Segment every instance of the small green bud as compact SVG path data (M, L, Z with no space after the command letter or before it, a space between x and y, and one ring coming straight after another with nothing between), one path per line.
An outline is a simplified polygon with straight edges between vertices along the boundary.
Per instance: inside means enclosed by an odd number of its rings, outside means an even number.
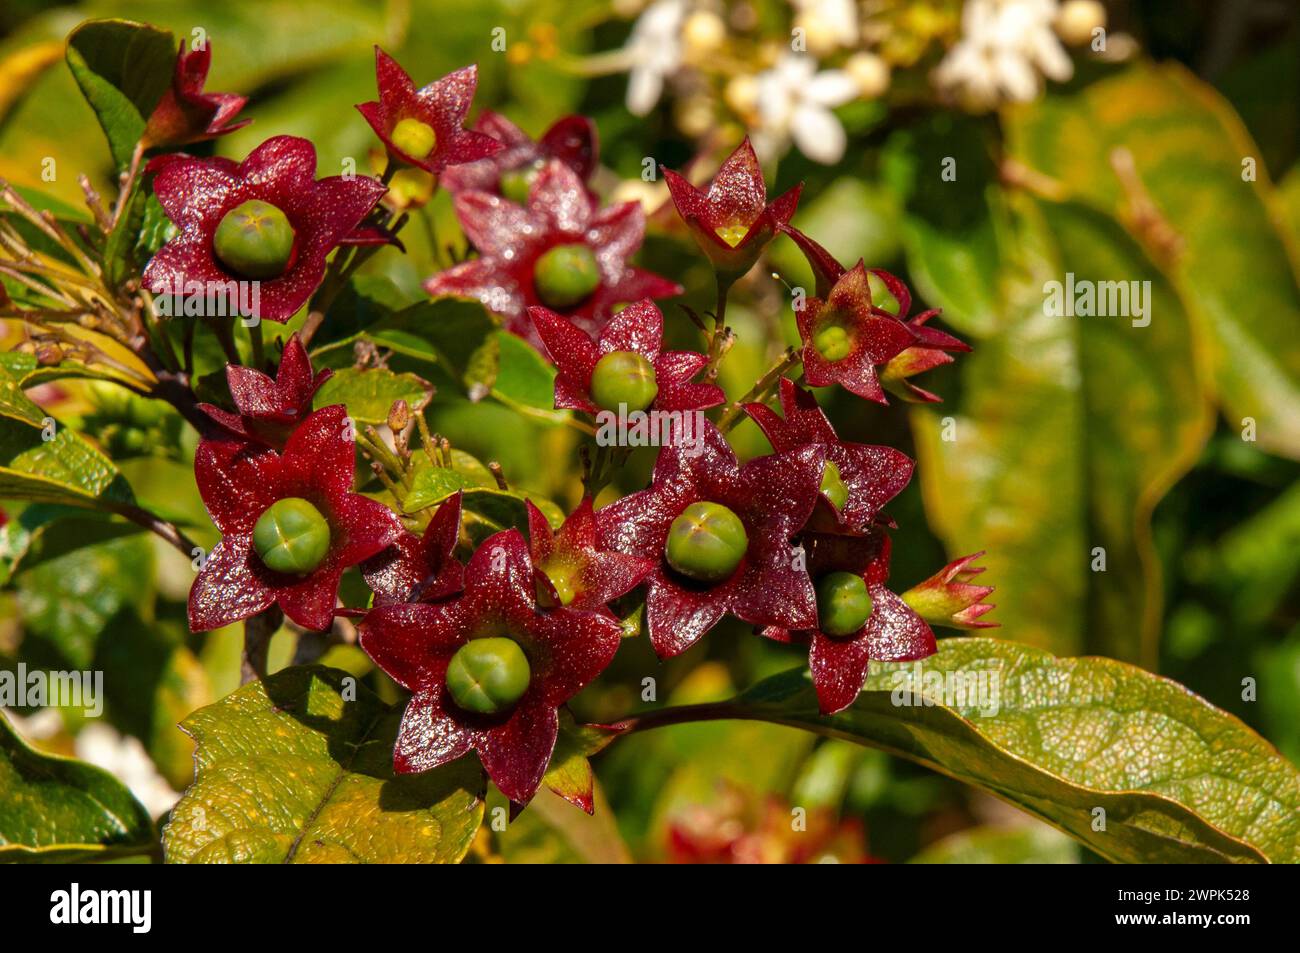
M253 279L271 279L283 274L291 260L295 238L295 232L286 215L277 207L261 200L250 200L242 203L225 214L218 225L214 235L214 252L223 265L238 276Z
M665 548L665 555L670 566L682 574L703 582L715 583L726 579L736 570L746 553L748 544L747 534L739 517L729 508L713 502L697 502L688 506L671 524Z
M322 514L308 500L291 497L279 500L266 509L256 522L253 532L253 546L261 561L269 568L278 572L304 576L316 569L324 559L330 547L330 528Z
M520 205L526 205L533 184L536 180L542 168L542 161L539 161L503 172L500 177L499 188L502 195L506 198Z
M848 489L842 479L841 474L836 464L829 459L824 462L823 472L820 487L820 491L838 510L842 510L848 499Z
M390 138L394 146L407 156L417 160L425 160L434 150L437 143L437 137L433 128L420 120L408 117L401 120L393 127Z
M617 411L621 403L630 411L646 410L657 396L658 390L654 368L642 355L628 351L614 351L601 357L594 368L591 384L591 396L597 405L606 410Z
M872 612L873 602L862 576L847 572L837 571L826 574L817 581L816 590L819 624L821 631L832 636L845 636L856 632L862 628Z
M527 657L516 641L507 637L491 637L472 640L457 650L450 661L446 675L446 685L455 703L464 710L485 715L497 714L511 708L524 694L530 685L531 671Z
M559 310L564 310L578 305L593 293L600 284L601 276L596 259L591 249L582 243L556 245L538 258L534 270L534 284L539 297L546 306Z
M877 308L898 316L900 304L898 300L889 290L885 282L874 273L868 272L868 282L873 305Z

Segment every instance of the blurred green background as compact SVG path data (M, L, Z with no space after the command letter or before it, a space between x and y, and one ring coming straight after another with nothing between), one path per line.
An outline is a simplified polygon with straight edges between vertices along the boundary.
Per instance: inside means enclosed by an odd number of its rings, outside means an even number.
M975 350L920 380L943 404L870 406L828 390L823 396L843 438L898 445L919 459L918 477L895 505L894 589L904 590L954 557L983 548L1002 636L1067 654L1109 654L1169 676L1243 719L1296 761L1300 756L1300 288L1296 281L1300 196L1300 29L1289 5L1134 2L1107 4L1110 25L1137 45L1121 63L1075 53L1074 77L1034 100L975 115L935 98L925 80L956 28L958 3L877 4L899 37L918 9L945 19L920 49L891 54L891 91L837 109L849 141L843 160L823 166L792 150L769 165L773 191L806 182L798 224L842 258L896 271ZM239 158L269 135L292 133L315 141L324 175L352 157L364 171L375 142L353 104L374 98L373 43L383 44L421 84L472 61L480 66L477 106L500 110L534 136L569 111L593 115L601 134L603 195L664 197L639 179L645 156L673 168L731 150L747 122L724 93L745 52L785 42L787 6L755 2L734 64L688 76L645 118L625 108L626 73L610 71L607 54L624 44L637 3L459 1L8 3L0 14L0 176L79 204L78 171L110 193L112 169L100 132L63 62L63 37L84 18L125 15L187 35L200 26L214 46L208 89L248 94L250 124L214 147ZM1061 836L955 783L881 754L768 725L720 724L674 728L626 740L595 762L606 805L593 820L539 801L498 845L507 859L760 859L1079 860L1082 852ZM188 783L190 751L174 722L238 684L239 631L190 636L183 620L191 567L135 529L70 515L48 524L15 574L0 562L2 663L106 670L111 724L141 747L171 789ZM614 718L638 706L642 678L656 678L659 701L713 700L803 660L728 623L687 656L660 665L643 639L627 642L611 670L578 701L579 717ZM71 386L42 394L113 450L140 499L213 540L190 476L191 443L168 415ZM501 463L512 484L571 508L579 494L575 433L492 400L475 405L441 383L429 421L459 449ZM786 287L811 281L794 247L781 239L737 291L729 314L741 338L723 372L729 394L740 394L795 336ZM1152 323L1134 328L1126 318L1054 318L1043 315L1043 282L1079 278L1150 281ZM408 254L382 253L369 264L357 295L413 304L432 265L426 230L407 229ZM713 281L704 262L656 215L640 263L688 286L687 304L710 307ZM807 806L823 834L808 858L787 843L789 805ZM13 507L0 544L0 558L52 514ZM78 751L73 715L42 741L54 750ZM653 457L642 452L619 478L622 492L641 486ZM442 235L456 235L448 197L438 194L430 210ZM669 302L670 337L693 348L696 332ZM277 637L272 664L284 665L301 649L289 628ZM734 432L742 456L768 449L747 423ZM329 661L366 672L356 650L334 649ZM399 357L389 366L429 375L417 360ZM41 181L43 158L56 159L55 181ZM490 47L496 27L505 28L505 51ZM955 159L956 181L940 177L946 158ZM710 6L734 24L736 4ZM327 326L317 344L345 337ZM686 106L711 110L704 125Z

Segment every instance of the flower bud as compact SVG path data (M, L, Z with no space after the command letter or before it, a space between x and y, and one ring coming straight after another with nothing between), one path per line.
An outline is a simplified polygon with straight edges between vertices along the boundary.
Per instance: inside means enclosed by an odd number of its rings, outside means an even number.
M544 164L544 160L538 159L532 163L502 172L499 181L499 188L502 195L506 198L520 205L526 205L532 185L537 178Z
M599 268L592 250L586 244L574 243L554 246L538 258L534 268L534 284L539 297L545 305L557 310L564 310L578 305L591 295L600 284L601 277Z
M626 405L629 412L647 409L656 397L658 390L654 368L642 355L629 351L613 351L600 358L594 369L590 389L591 396L597 405L605 410L618 411L620 405Z
M452 656L446 672L446 685L456 705L469 712L486 715L498 714L511 708L527 692L531 679L531 671L527 657L516 641L507 637L491 637L471 640Z
M330 547L330 527L320 512L306 499L290 497L279 500L266 509L258 519L253 530L253 547L261 561L272 571L296 575L308 575L322 563Z
M295 231L284 213L274 205L260 200L250 200L242 203L225 214L216 228L214 236L214 252L223 265L238 276L253 279L272 279L284 273L293 257Z
M737 568L747 552L748 538L744 527L738 516L726 506L711 502L697 502L688 506L671 524L665 548L665 555L670 566L678 572L702 582L715 583L727 579Z
M816 587L819 627L822 632L831 636L846 636L857 632L864 626L872 611L873 601L861 576L849 572L837 571L826 574L817 581Z

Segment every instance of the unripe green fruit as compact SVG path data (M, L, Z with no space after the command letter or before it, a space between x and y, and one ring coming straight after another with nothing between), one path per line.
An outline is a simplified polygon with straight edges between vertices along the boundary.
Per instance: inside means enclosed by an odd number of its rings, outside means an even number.
M502 196L520 205L526 205L531 189L541 170L541 161L503 172L500 177L499 186Z
M842 479L840 472L836 464L830 460L825 460L820 487L820 491L838 510L842 510L847 502L849 491Z
M534 284L539 297L547 307L562 310L576 306L592 294L600 284L601 277L598 265L592 250L584 243L556 245L538 258L534 270Z
M322 515L308 500L291 497L279 500L266 509L258 519L253 530L253 547L260 559L268 568L281 573L304 575L313 571L322 563L330 547L330 527Z
M214 235L214 252L223 265L237 275L252 279L268 279L277 277L284 273L292 257L295 238L295 232L287 217L279 208L260 200L250 200L242 203L225 214L218 225Z
M625 404L629 412L646 410L657 396L658 390L654 368L642 355L628 351L613 351L601 357L594 368L590 389L593 400L601 408L616 412L621 404Z
M665 555L670 566L677 571L696 580L712 583L726 579L736 570L746 553L748 544L747 534L739 517L729 508L713 502L697 502L688 506L671 524L665 548Z
M408 117L401 120L394 126L390 136L393 145L403 153L413 159L424 160L433 152L437 143L437 137L433 128L420 120Z
M497 714L510 708L524 695L530 684L531 670L525 653L513 639L506 637L492 637L473 640L458 649L450 661L446 675L446 685L456 705L467 711L485 715Z
M832 362L839 361L848 355L852 349L853 341L849 331L838 318L834 317L824 322L813 334L812 342L818 353L826 360Z
M873 602L862 576L837 570L822 577L815 583L820 631L832 636L847 636L861 629L872 612Z
M899 312L899 300L891 293L883 280L873 273L868 272L868 278L869 288L873 303L875 307L895 315Z

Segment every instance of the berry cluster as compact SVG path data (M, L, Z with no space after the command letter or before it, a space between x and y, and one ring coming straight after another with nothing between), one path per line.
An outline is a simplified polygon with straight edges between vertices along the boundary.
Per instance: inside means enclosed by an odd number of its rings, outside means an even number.
M702 421L692 434L678 421L660 448L649 487L595 509L596 480L557 532L530 501L527 522L470 545L459 493L445 497L426 523L407 523L387 506L354 491L354 434L344 406L311 407L328 371L313 373L303 338L289 337L274 378L255 367L228 366L233 409L202 405L212 424L196 452L196 481L222 540L208 556L189 597L190 627L203 632L279 607L297 625L321 631L340 613L359 617L360 644L379 667L411 694L393 756L397 772L424 771L475 750L492 781L517 805L528 803L542 782L559 734L559 709L612 662L625 630L610 605L643 588L647 636L661 658L682 654L730 614L770 639L805 645L821 711L841 711L857 697L871 660L918 659L936 651L929 621L978 628L989 588L973 585L969 556L902 598L888 588L891 522L882 510L910 480L914 462L896 449L841 441L807 386L833 385L882 403L886 384L911 400L938 399L908 381L966 346L927 325L934 311L910 317L910 293L898 278L859 262L849 270L791 224L801 194L798 186L769 204L757 159L747 140L726 160L706 191L668 171L670 194L689 233L715 269L719 299L706 352L664 350L664 316L652 300L682 293L680 285L627 263L641 245L647 220L638 202L603 207L589 183L599 154L591 122L568 116L535 142L499 115L484 113L474 131L463 128L477 81L473 66L419 89L393 60L377 49L379 100L358 107L387 149L389 168L383 180L360 176L315 179L315 150L307 140L284 136L264 142L242 162L167 154L150 162L154 191L178 232L149 262L144 281L159 292L190 282L260 281L262 318L286 322L317 292L339 246L394 244L402 220L381 205L394 171L411 167L440 177L475 255L428 278L429 294L477 299L510 331L534 345L556 368L554 406L580 415L632 411L694 414ZM802 346L740 402L729 402L714 381L732 333L723 323L727 293L781 233L798 243L816 275L816 292L795 302ZM157 136L179 144L228 132L242 99L202 94L203 60L183 60ZM741 465L725 436L743 413L758 423L773 451ZM374 595L367 607L338 608L341 574L356 565ZM714 422L701 412L723 405Z

